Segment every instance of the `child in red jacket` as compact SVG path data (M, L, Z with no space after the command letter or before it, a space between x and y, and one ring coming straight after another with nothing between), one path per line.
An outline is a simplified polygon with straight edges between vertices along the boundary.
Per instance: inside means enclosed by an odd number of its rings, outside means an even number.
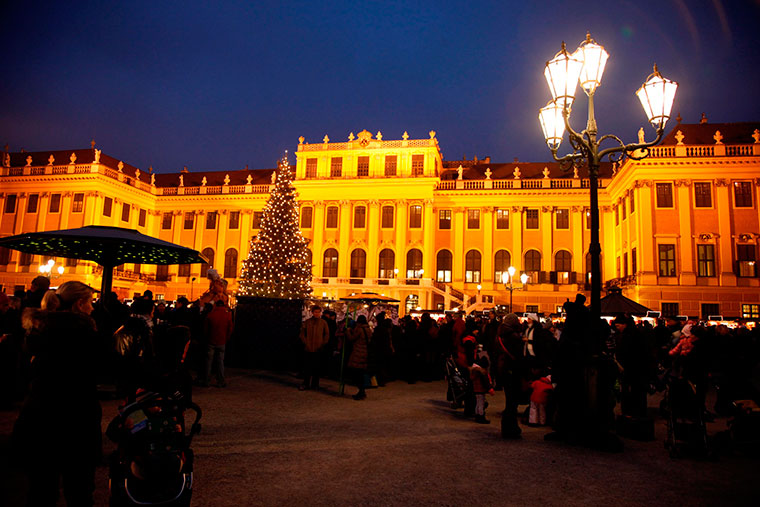
M476 401L475 408L475 422L482 424L489 424L490 422L485 416L485 409L486 405L485 398L485 394L495 394L492 385L491 378L488 372L489 366L488 355L484 355L477 358L470 368L470 375L472 386Z
M550 397L553 391L553 387L551 381L551 376L543 377L536 380L531 383L532 391L530 398L530 407L528 424L539 426L545 425L547 421L547 405Z

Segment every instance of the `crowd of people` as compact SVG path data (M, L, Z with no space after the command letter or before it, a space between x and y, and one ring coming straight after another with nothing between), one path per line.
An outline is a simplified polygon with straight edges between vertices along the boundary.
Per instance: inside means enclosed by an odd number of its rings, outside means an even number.
M68 281L51 291L49 278L40 275L31 283L31 290L11 296L0 294L0 408L10 409L23 400L13 431L12 446L15 455L27 471L29 480L28 505L55 505L61 481L67 505L92 505L95 468L102 460L101 413L99 385L115 385L115 396L127 402L142 390L177 393L191 401L193 384L207 387L213 373L218 387L225 387L224 368L224 350L234 328L225 285L221 279L212 280L208 291L194 302L181 297L170 310L163 301L154 301L152 292L146 291L127 306L112 292L92 303L98 291L78 281Z

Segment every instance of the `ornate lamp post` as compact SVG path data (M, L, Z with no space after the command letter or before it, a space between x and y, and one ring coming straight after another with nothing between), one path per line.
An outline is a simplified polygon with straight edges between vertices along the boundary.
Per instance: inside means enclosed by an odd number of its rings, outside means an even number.
M525 273L520 274L520 280L523 286L523 287L513 287L513 278L516 271L515 266L510 266L507 271L502 273L502 282L504 285L506 290L508 290L510 295L509 302L509 312L513 314L513 290L522 290L527 283L529 276Z
M600 162L605 157L612 161L619 161L626 156L638 161L649 155L648 147L658 144L663 136L665 124L669 118L678 83L663 78L654 65L654 71L636 93L656 134L655 141L645 143L643 128L639 132L638 143L625 144L619 137L610 134L599 137L594 112L594 93L599 86L608 56L607 52L588 35L574 53L568 53L563 41L561 49L546 65L544 73L554 99L539 111L539 118L547 144L555 160L568 167L572 165L579 167L587 164L589 175L591 234L590 248L591 260L591 315L596 323L600 317L601 282L599 229L598 182ZM574 131L569 122L576 89L578 82L589 97L587 127L581 132ZM559 158L557 154L566 129L572 152ZM611 141L612 146L604 149L599 146L606 141Z

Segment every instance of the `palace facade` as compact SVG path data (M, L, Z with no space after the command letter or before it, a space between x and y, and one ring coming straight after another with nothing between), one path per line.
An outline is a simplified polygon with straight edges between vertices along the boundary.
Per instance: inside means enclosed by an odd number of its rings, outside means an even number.
M314 299L337 299L355 292L373 292L400 299L400 314L415 308L473 310L513 303L513 310L555 313L565 300L589 289L589 193L584 171L564 170L555 163L493 163L489 160L443 161L435 131L426 138L386 140L365 130L340 142L307 143L302 136L296 149L295 184L299 198L301 227L312 251ZM760 282L756 263L760 224L760 123L711 124L705 121L699 124L678 124L644 160L603 165L599 190L603 281L606 287L619 286L627 296L662 314L760 318ZM120 265L114 273L114 288L123 298L149 290L168 300L197 296L207 287L206 272L213 265L236 288L241 263L258 228L271 186L272 169L155 174L126 164L97 150L93 142L91 149L4 154L0 178L0 236L101 224L124 227L196 249L209 259L208 264L170 266ZM0 283L7 293L28 285L48 259L0 248ZM52 285L74 278L99 287L100 267L88 261L54 259L64 269ZM502 277L511 265L517 270L510 292ZM529 276L525 286L519 281L521 272Z

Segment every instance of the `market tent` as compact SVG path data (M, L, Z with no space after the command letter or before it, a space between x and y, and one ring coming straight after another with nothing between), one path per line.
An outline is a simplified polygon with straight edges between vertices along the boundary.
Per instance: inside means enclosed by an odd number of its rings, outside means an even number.
M645 316L650 309L622 295L622 290L616 287L608 290L608 294L600 300L601 306L601 315L614 316L621 314L625 314L641 316Z
M88 260L94 261L103 267L102 294L111 292L113 268L124 263L157 264L162 265L204 263L208 261L195 250L145 235L135 230L109 226L96 226L92 225L79 228L21 234L0 239L0 246L32 254Z

